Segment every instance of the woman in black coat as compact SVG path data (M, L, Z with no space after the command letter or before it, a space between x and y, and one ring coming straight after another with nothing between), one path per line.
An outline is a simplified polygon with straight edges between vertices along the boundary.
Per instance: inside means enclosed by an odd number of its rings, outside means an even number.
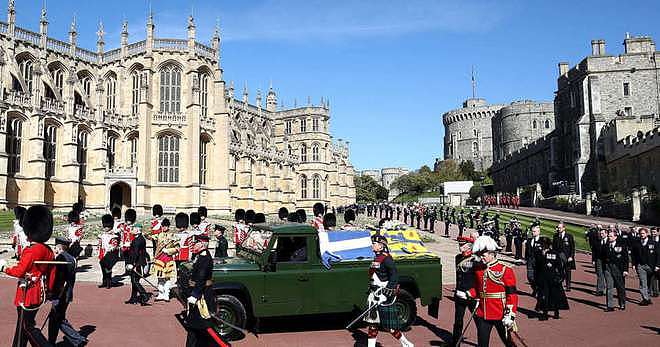
M535 275L536 273L537 295L537 310L542 312L540 320L548 320L548 311L554 311L554 318L559 320L559 310L568 310L569 308L567 299L562 284L565 274L564 264L560 258L559 254L552 249L552 243L550 239L546 237L540 237L541 251L537 254Z

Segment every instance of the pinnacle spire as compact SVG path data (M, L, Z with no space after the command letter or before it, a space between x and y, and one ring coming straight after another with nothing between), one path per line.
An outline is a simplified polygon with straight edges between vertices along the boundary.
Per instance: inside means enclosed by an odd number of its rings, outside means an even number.
M103 43L104 41L104 37L105 33L103 24L102 20L99 20L99 28L96 34L97 34L98 38L97 42L99 43Z
M45 0L44 0L42 5L40 21L42 23L47 23L47 16L46 5Z
M70 29L70 33L77 33L76 24L76 15L75 12L71 23Z

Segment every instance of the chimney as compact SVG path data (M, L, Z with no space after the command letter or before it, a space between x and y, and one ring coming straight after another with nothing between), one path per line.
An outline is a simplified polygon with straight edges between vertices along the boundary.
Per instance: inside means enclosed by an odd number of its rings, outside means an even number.
M598 40L592 40L591 42L592 52L591 56L601 56L605 55L605 41L601 39L596 39Z
M559 75L562 76L567 74L569 69L569 63L567 62L560 62L558 65L559 71Z

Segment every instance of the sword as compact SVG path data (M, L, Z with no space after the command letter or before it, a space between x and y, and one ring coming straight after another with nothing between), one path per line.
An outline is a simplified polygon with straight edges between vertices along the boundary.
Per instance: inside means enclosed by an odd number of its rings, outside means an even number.
M479 306L479 301L476 301L476 304L474 309L471 314L469 319L458 340L455 345L456 347L460 346L461 343L464 337L464 335L469 327L476 313L477 309Z
M134 273L140 278L153 287L154 289L159 290L159 288L150 281L136 271L134 266L133 265L129 271L131 271Z
M526 343L524 339L515 331L513 331L513 329L508 330L511 342L515 345L513 346L529 347Z
M375 303L371 305L367 308L367 309L351 322L346 326L346 329L348 329L358 321L362 318L374 308L379 305L379 303ZM374 296L378 295L378 293L385 287L380 287L375 291L374 292Z
M222 323L222 324L226 325L231 328L239 331L245 335L247 335L247 331L246 330L228 322L215 314L211 313L210 314L212 318L214 318Z

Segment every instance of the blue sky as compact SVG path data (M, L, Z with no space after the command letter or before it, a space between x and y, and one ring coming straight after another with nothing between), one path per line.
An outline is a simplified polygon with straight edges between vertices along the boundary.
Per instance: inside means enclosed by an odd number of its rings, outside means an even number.
M660 1L570 1L500 0L496 1L370 0L352 1L348 0L178 1L153 0L151 5L155 15L157 37L185 37L187 16L194 12L199 40L208 41L219 17L223 34L222 62L226 80L234 80L238 87L247 82L253 99L256 88L266 89L271 79L281 102L288 106L305 103L309 95L315 103L322 97L330 98L332 135L350 141L352 162L357 169L403 166L415 169L442 156L442 113L459 106L471 94L470 69L475 65L478 96L495 103L524 99L551 100L555 89L558 61L568 61L573 66L590 53L590 39L606 39L608 54L621 54L624 34L658 36ZM50 35L65 40L74 12L77 18L80 46L94 49L99 19L105 24L107 50L118 47L122 19L129 20L130 42L144 37L148 1L99 1L47 0ZM41 1L16 0L18 26L37 30Z

